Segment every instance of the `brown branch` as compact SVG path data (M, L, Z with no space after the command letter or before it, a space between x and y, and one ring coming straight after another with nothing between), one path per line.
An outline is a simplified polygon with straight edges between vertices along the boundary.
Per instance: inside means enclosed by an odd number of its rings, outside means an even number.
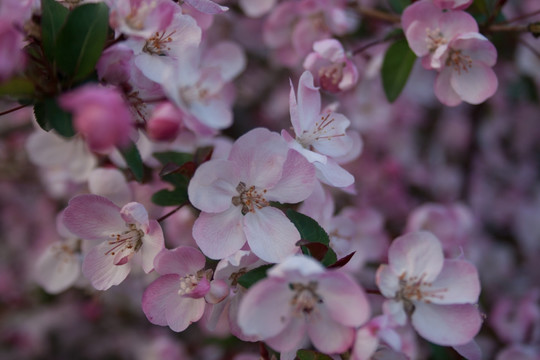
M21 109L26 107L30 105L21 105L14 108L1 112L0 111L0 116L2 116Z
M528 30L528 25L506 25L494 24L496 25L491 25L487 27L485 31L490 32L527 32Z
M156 220L161 223L163 221L175 213L179 210L185 205L188 203L186 202L181 204L174 209L172 210L168 213L160 217L160 218Z

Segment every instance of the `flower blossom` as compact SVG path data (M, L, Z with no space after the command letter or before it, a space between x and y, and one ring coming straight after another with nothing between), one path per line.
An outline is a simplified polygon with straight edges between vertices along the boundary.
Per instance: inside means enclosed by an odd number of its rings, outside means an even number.
M211 270L204 271L205 258L199 250L188 246L181 246L173 250L164 250L155 257L155 270L161 276L149 285L143 294L142 303L143 311L151 323L163 326L168 326L174 331L179 332L184 330L193 322L197 321L202 317L206 304L204 297L210 290Z
M313 190L316 181L314 168L296 151L290 150L278 134L262 128L257 128L240 137L233 145L228 158L211 160L198 167L188 187L189 198L194 207L202 211L193 228L193 237L204 254L213 259L222 259L233 254L247 243L252 251L260 258L269 262L278 262L297 251L296 241L300 240L300 233L281 210L270 206L270 202L297 203L307 198Z
M290 112L295 138L290 135L287 131L283 130L282 135L292 149L297 151L316 167L318 179L327 184L338 187L346 187L354 184L354 177L339 165L334 158L346 156L352 149L361 149L355 145L355 141L359 141L359 137L350 136L346 130L351 123L344 115L327 110L321 111L321 97L318 88L314 86L314 80L312 74L306 70L299 79L298 98L296 98L293 86L291 82L290 99Z
M435 236L428 232L419 231L406 234L394 240L389 249L389 265L380 265L376 275L376 282L383 295L388 299L383 306L386 313L392 315L397 324L404 325L410 315L412 325L421 336L433 343L448 346L458 346L470 343L479 330L482 323L479 311L475 304L478 300L480 289L477 269L466 260L444 260L441 244Z
M238 321L243 332L247 335L256 335L277 351L284 352L298 349L307 336L318 350L328 354L341 353L348 349L354 341L355 327L362 325L368 319L370 312L369 304L363 290L353 279L343 272L325 270L320 263L309 257L301 255L291 257L268 271L268 277L258 282L249 289L240 305Z
M83 273L91 282L94 287L99 290L106 290L112 286L120 284L127 276L131 269L130 259L137 253L141 253L143 270L147 273L151 272L154 267L153 262L155 257L164 247L163 232L158 222L154 220L149 220L147 212L143 205L135 202L128 203L121 208L106 198L98 195L80 195L71 199L63 215L64 224L69 231L81 239L90 240L103 240L86 255L83 264Z

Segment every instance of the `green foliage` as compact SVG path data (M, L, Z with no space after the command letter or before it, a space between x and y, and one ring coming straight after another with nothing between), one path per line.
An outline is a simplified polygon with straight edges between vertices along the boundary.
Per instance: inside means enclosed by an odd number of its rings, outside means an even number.
M181 188L183 187L178 187L172 190L163 189L153 194L152 198L152 202L158 205L163 206L174 206L184 204L189 201L188 200L187 187Z
M83 79L92 73L105 45L108 33L108 7L103 3L91 3L78 6L72 11L68 15L64 25L59 31L56 40L56 45L54 53L54 57L59 70L69 77L76 81Z
M144 165L141 156L136 146L133 142L129 147L119 149L123 157L132 173L137 181L140 182L142 181L144 173Z
M187 162L193 160L193 155L188 153L183 153L171 151L166 151L168 152L163 152L153 153L153 155L163 166L169 163L173 163L177 165L182 165Z
M398 97L405 86L416 59L416 56L409 47L406 39L400 39L393 43L387 51L384 58L382 68L382 83L385 94L389 102L394 102Z
M333 359L329 356L312 350L303 350L303 349L297 351L295 360L331 360Z
M389 3L391 8L396 12L400 14L404 11L405 8L411 4L411 0L388 0Z
M311 256L321 262L325 266L329 266L333 264L337 261L337 257L334 251L329 246L329 237L325 230L313 219L305 215L290 209L286 213L287 216L295 226L299 232L302 239L300 243L302 251L305 255Z
M238 284L242 286L247 289L260 280L261 280L267 276L267 270L273 266L273 264L268 265L264 265L251 270L247 272L238 278Z
M69 13L69 10L58 2L54 0L42 0L41 4L42 12L42 40L43 50L49 62L54 63L54 56L56 52L56 45L58 33L64 24Z
M75 133L73 128L71 114L60 108L54 98L47 98L34 105L34 112L37 121L41 128L47 131L54 129L61 135L65 137L72 137Z
M21 77L14 77L0 84L0 96L8 96L12 97L16 99L30 99L33 97L35 89L33 83L29 79Z

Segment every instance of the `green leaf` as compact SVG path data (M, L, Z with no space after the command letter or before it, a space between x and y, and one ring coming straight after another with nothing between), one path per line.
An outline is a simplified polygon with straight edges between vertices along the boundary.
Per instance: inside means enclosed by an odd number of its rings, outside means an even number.
M396 12L400 14L404 11L405 8L411 4L411 1L409 0L389 0L390 7Z
M417 56L412 52L405 38L394 42L386 52L382 67L382 80L384 91L389 102L394 102L400 94L404 87L407 81Z
M34 94L34 86L32 82L28 79L23 77L14 77L0 84L0 96L9 96L18 99L31 99Z
M54 60L54 55L56 52L56 42L57 36L69 13L69 10L58 2L54 0L42 0L41 4L42 14L42 19L41 23L42 27L42 40L43 50L48 60L52 63Z
M238 278L237 283L247 289L260 280L264 279L267 275L267 270L275 264L270 264L268 265L264 265L251 270L247 272Z
M336 263L338 259L336 254L333 250L332 248L328 247L328 249L321 261L321 264L326 267L330 266Z
M71 137L76 134L73 128L71 114L60 108L54 98L48 98L35 104L34 111L35 116L38 123L44 130L48 131L52 129L56 130L61 135L65 137Z
M55 56L59 69L75 80L80 80L92 73L104 47L108 32L108 7L103 3L91 3L78 6L69 14L65 23L58 34L56 43Z
M153 156L163 165L170 163L175 163L173 164L181 165L189 161L193 161L193 155L188 153L184 153L171 151L161 152L153 153Z
M163 206L173 206L183 204L187 202L188 198L187 189L175 188L174 190L170 190L164 189L157 192L153 194L152 198L152 202L158 205Z
M291 209L286 211L286 215L291 221L295 226L299 232L302 239L310 242L314 242L321 243L327 246L329 245L329 239L328 235L324 229L313 219L305 215L295 211Z
M312 350L298 350L296 354L296 356L295 360L331 360L333 359L329 356Z
M144 166L139 152L135 144L133 142L129 147L119 149L121 153L129 168L138 182L141 182L144 174Z

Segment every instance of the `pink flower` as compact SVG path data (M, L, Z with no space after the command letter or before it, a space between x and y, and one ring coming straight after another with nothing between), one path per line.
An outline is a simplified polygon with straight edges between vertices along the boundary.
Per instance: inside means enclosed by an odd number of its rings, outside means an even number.
M401 350L402 344L400 336L395 329L398 325L388 315L380 315L371 320L359 329L356 333L353 350L351 354L351 360L370 360L377 349L381 339L394 350L398 352Z
M174 105L169 102L163 102L156 107L147 123L147 131L150 138L157 141L170 141L175 139L183 127L182 114Z
M497 51L493 44L481 34L474 32L470 32L461 34L454 38L448 45L446 52L441 57L442 68L435 82L435 94L442 103L449 106L454 106L464 101L471 104L478 104L483 102L494 94L498 87L498 81L495 73L492 69L496 62L497 56Z
M292 149L297 151L316 167L319 180L330 185L340 187L347 187L354 183L354 177L339 165L333 158L347 155L354 148L354 139L358 139L350 136L346 131L351 122L344 115L329 111L321 111L321 97L318 88L314 86L313 76L309 71L305 71L299 80L298 99L296 98L292 81L289 101L291 120L295 135L294 140L287 131L283 130L282 135Z
M199 320L203 315L206 303L204 297L210 290L210 284L211 270L204 271L205 257L197 249L187 246L181 246L173 250L164 250L155 257L155 270L161 276L149 285L143 294L142 303L143 312L151 323L162 326L168 326L174 331L179 332L185 330L191 323Z
M389 264L380 266L376 275L377 284L383 295L388 299L384 305L385 312L392 315L397 323L404 325L410 315L414 329L423 337L436 344L452 346L468 344L479 330L482 322L479 312L475 304L478 299L480 288L477 270L471 263L463 260L445 260L439 240L429 232L413 232L395 239L389 249Z
M72 198L64 212L64 223L67 229L79 238L89 240L102 240L103 242L94 247L85 257L83 265L83 273L91 282L94 287L99 290L106 290L112 286L120 284L127 276L131 269L130 259L137 253L141 253L143 270L147 273L152 272L154 258L164 247L164 240L161 228L157 221L149 220L147 212L141 204L134 202L128 203L121 208L106 198L96 195L80 195Z
M319 40L313 44L313 51L306 58L303 65L305 69L316 75L315 78L318 85L324 90L331 92L337 92L350 90L355 86L358 80L358 71L353 63L346 55L342 45L338 40L334 39Z
M111 151L114 146L125 146L129 144L131 133L134 129L133 125L134 123L127 105L122 96L116 89L97 86L98 85L85 85L61 96L59 100L61 106L65 109L72 112L74 116L74 126L77 131L83 135L92 151L105 153Z
M0 82L8 79L18 71L23 70L26 60L25 54L22 50L24 46L24 37L22 32L18 30L12 23L12 19L5 17L0 17ZM3 14L7 15L8 13Z
M205 255L214 259L221 259L231 255L248 243L251 250L260 258L269 262L278 262L297 251L296 242L300 239L300 235L295 227L280 210L270 206L270 202L295 203L302 201L310 195L315 185L315 170L302 156L295 151L288 149L287 145L279 135L262 128L257 128L240 137L233 145L227 160L219 159L209 161L198 167L188 187L189 199L194 206L202 211L193 228L193 237Z
M208 0L185 0L185 2L193 7L199 11L203 13L210 14L215 15L213 14L218 14L224 12L228 10L228 7L224 6L222 6L212 1Z
M163 31L172 21L173 14L178 5L168 0L119 0L115 1L106 1L111 8L110 15L110 23L112 27L123 34L141 37L145 38L149 38L157 32Z
M293 256L268 271L268 277L258 282L248 290L240 306L238 317L239 324L245 335L256 335L274 349L281 352L295 350L301 346L306 335L318 350L328 354L345 352L352 344L354 339L354 328L363 324L368 318L370 313L369 304L363 290L353 279L343 272L325 270L317 261L305 256Z
M463 10L470 6L473 2L473 0L433 0L433 3L442 9L461 10Z

